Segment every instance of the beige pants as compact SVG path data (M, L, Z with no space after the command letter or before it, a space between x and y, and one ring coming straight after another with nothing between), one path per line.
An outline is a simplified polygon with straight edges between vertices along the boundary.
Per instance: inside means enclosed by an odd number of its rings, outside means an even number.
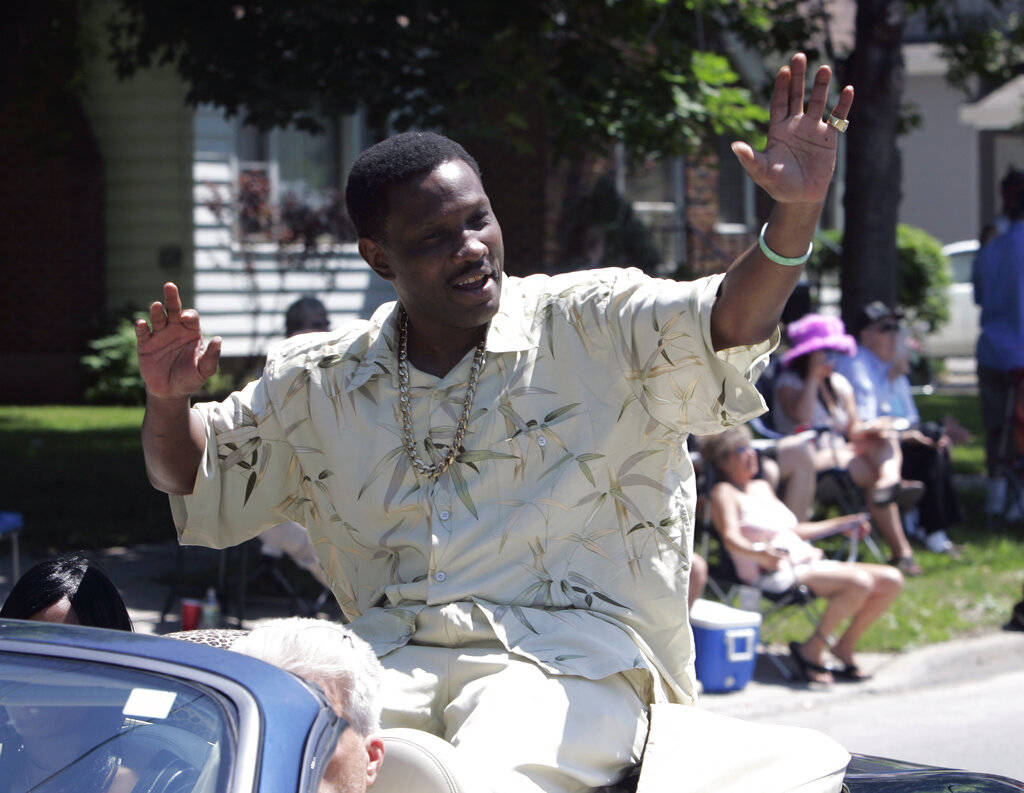
M385 728L406 727L427 731L448 740L468 763L484 771L495 793L572 793L613 783L640 760L648 728L647 706L621 674L598 680L547 674L534 663L508 654L478 620L455 631L438 609L419 614L415 643L391 652L381 659L384 666L382 723Z

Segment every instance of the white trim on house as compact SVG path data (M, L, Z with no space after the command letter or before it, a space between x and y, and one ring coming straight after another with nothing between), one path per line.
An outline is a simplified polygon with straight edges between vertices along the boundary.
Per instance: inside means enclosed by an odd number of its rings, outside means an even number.
M293 301L305 295L314 295L326 305L333 329L350 320L367 317L382 303L395 298L392 287L373 273L359 255L354 243L323 247L304 258L301 246L285 246L272 243L240 241L236 232L233 200L240 166L235 147L237 121L208 106L198 108L195 117L195 141L193 207L195 256L194 303L202 318L204 334L222 336L225 357L263 356L270 342L284 335L284 311ZM350 163L352 154L341 161Z
M987 95L975 103L961 106L959 115L962 122L979 130L1006 130L1015 127L1024 120L1024 75L1020 75Z

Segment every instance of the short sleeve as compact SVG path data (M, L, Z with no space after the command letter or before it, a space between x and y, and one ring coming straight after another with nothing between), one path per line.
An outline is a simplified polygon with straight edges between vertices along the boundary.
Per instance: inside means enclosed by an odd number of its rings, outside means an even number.
M696 434L712 434L744 422L766 411L766 404L754 384L767 365L769 355L779 342L778 330L761 343L715 351L711 337L711 314L724 274L686 282L650 278L635 270L626 270L607 303L608 329L635 398L652 418L673 429Z
M170 497L171 510L181 543L218 548L236 545L257 535L264 529L287 519L282 507L298 486L298 473L290 462L293 456L282 431L276 412L268 398L264 379L259 379L220 403L202 403L193 407L201 414L206 430L206 447L191 495Z

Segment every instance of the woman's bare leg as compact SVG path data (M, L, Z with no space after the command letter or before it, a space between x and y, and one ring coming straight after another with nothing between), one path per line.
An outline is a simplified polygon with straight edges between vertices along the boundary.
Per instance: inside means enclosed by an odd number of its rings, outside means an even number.
M872 518L890 549L892 554L897 560L913 556L913 551L904 532L898 506L893 503L879 505L874 503L876 489L887 486L883 476L892 477L891 460L901 461L901 455L882 459L873 455L860 455L851 460L847 469L852 479L864 492ZM900 481L897 468L897 478L887 484L894 484Z
M876 487L886 487L899 483L902 478L901 472L902 466L902 453L898 441L895 436L887 436L856 445L857 456L868 460L876 472Z
M782 500L801 522L809 519L816 485L816 463L814 449L810 441L798 436L788 436L779 441L777 448L777 458L782 488Z
M694 552L691 566L689 579L688 600L688 604L691 608L696 600L700 597L704 590L708 579L708 569L707 562L698 554Z
M895 559L913 558L913 551L903 529L898 506L894 502L882 505L870 504L869 510L873 520L889 547Z
M872 592L860 610L856 613L844 634L831 650L837 659L850 666L854 665L853 655L855 646L865 630L879 618L893 602L902 590L904 581L900 571L890 566L860 563L854 563L857 568L871 577L874 582Z
M828 639L844 620L857 614L867 603L875 587L874 578L853 564L831 561L817 563L812 570L800 576L800 582L810 588L815 595L826 599L828 604L820 622L817 632L801 645L801 652L808 661L821 665L828 647Z

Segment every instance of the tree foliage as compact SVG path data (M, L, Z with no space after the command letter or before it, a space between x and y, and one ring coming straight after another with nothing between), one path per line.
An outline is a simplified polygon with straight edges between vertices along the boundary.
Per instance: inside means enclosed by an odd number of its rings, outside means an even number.
M297 0L287 3L213 1L199 5L149 0L117 0L118 12L109 25L115 60L122 77L155 63L173 63L188 86L191 103L212 103L263 128L293 124L315 130L319 113L346 113L363 106L374 129L440 128L455 136L478 139L496 135L529 147L527 110L540 107L555 152L607 148L609 141L622 141L635 153L671 154L694 148L715 132L755 140L766 113L720 53L724 34L759 51L788 51L795 42L808 42L821 21L794 0L523 0L513 3L481 3L476 0Z
M949 295L948 289L952 283L951 266L939 240L924 230L900 223L897 227L897 247L899 263L899 280L898 303L906 309L909 316L931 332L947 324L950 319Z
M953 283L950 264L939 240L924 230L907 224L898 224L896 237L898 290L895 304L901 307L912 321L931 332L947 324L950 316L948 287ZM827 276L835 276L840 270L843 234L833 228L820 233L807 268L808 276L819 281Z
M950 82L970 93L986 93L1020 74L1024 67L1024 4L1018 0L988 0L984 2L957 2L953 0L919 0L919 6L926 19L928 28L937 36L943 47L943 54L948 66L947 77Z

